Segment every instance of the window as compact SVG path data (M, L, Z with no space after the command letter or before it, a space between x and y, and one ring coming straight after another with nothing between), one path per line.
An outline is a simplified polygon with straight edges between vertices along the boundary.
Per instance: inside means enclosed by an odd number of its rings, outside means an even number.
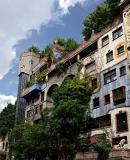
M111 51L106 54L107 63L113 60L113 51Z
M41 100L43 103L44 99L44 92L42 92L41 95Z
M27 113L27 118L31 117L31 110L28 110Z
M122 136L124 137L117 137L112 139L112 145L118 145L123 138L125 140L125 144L127 144L127 136Z
M124 113L120 113L116 115L117 125L117 132L121 132L128 131L127 117L127 113L126 112Z
M9 150L8 149L8 142L6 142L5 147L5 151Z
M93 108L98 108L100 106L99 97L98 97L94 99L93 100Z
M120 76L124 76L126 73L126 66L122 66L120 69Z
M44 106L40 105L40 113L42 111L43 107Z
M123 34L123 30L122 27L120 27L114 31L113 34L113 40L117 39L118 38Z
M3 142L2 148L4 151L5 145L5 143Z
M90 63L85 66L87 72L91 72L95 70L96 68L96 66L95 61L94 61Z
M122 47L117 48L117 54L119 55L124 52L124 46L120 46Z
M110 95L109 94L107 95L104 96L105 105L110 104Z
M35 114L38 114L39 107L36 107L35 110Z
M94 91L97 87L97 78L94 78L94 80L93 78L91 82L92 88Z
M107 46L105 45L109 44L109 39L108 35L102 39L102 47Z
M125 87L124 86L119 88L118 88L112 91L113 93L113 101L114 105L117 105L125 102L126 98Z
M89 127L89 129L95 129L108 126L111 126L111 115L109 114L96 118L92 119L91 124Z
M104 74L104 84L107 84L115 80L116 80L116 69L114 69Z

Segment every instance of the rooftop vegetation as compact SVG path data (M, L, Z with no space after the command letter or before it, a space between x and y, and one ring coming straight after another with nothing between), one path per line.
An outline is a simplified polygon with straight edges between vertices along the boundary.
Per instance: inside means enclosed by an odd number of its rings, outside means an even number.
M40 49L34 45L33 45L29 48L28 49L29 52L33 52L37 54L40 54Z
M31 45L33 46L29 48L28 51L33 52L37 54L40 54L41 58L46 57L46 58L50 58L51 56L51 59L54 55L53 54L52 48L54 44L58 44L61 48L62 46L61 56L62 56L74 50L78 47L78 43L72 38L70 38L66 40L63 38L57 38L53 41L55 42L52 44L47 45L45 48L40 50L37 46L33 45Z
M78 47L78 43L72 38L70 38L66 40L63 38L57 38L56 40L59 45L61 45L64 49L64 53L66 53L70 52L74 50Z
M114 19L120 12L120 8L119 6L120 0L106 0L104 3L98 6L97 7L95 11L90 14L90 15L85 18L83 22L84 26L84 28L82 32L83 36L87 39L90 37L93 31L96 33L96 32L100 32L103 29L114 20Z

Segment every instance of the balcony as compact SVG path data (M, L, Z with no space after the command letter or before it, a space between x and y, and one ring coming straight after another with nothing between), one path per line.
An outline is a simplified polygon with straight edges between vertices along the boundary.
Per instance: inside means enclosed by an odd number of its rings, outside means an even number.
M41 84L37 83L36 83L31 86L32 87L27 88L24 90L23 91L21 95L23 98L27 98L27 97L32 95L36 93L41 91Z

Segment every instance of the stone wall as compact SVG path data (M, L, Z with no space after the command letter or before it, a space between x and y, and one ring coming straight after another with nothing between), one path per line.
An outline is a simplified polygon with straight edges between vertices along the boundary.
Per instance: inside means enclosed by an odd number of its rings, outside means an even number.
M130 160L130 150L115 150L117 151L112 151L109 155L109 160ZM87 152L83 153L78 153L76 156L75 160L97 160L98 158L98 153L94 152Z

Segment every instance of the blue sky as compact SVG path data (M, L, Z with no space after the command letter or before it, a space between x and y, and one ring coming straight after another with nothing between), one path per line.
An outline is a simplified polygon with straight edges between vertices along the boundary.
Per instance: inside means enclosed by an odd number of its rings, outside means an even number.
M43 0L39 0L39 2L35 0L18 0L20 1L14 0L12 3L12 0L0 0L0 13L2 21L2 26L0 26L0 42L2 47L0 49L1 54L0 59L0 108L3 108L6 104L6 103L10 102L14 103L17 95L18 79L17 72L18 74L18 66L20 53L27 50L33 44L40 48L44 48L48 44L52 42L56 37L62 37L67 38L72 37L80 43L83 38L81 32L83 28L82 24L83 20L88 14L94 10L97 5L103 2L103 0L46 0L48 1ZM7 12L7 7L9 8Z

